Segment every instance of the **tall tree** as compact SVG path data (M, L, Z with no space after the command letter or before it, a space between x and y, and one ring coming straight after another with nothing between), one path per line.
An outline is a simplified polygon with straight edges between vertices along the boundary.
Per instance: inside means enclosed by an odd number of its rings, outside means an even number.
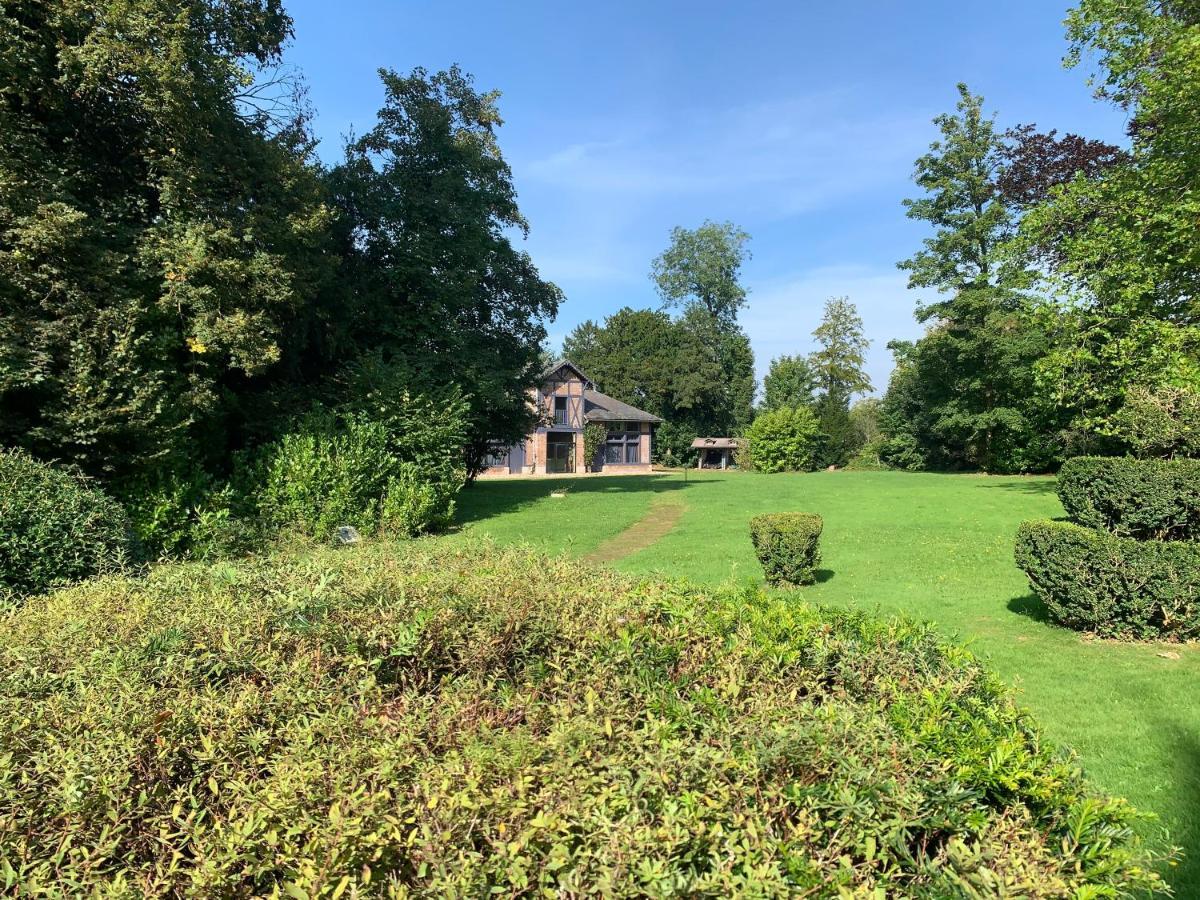
M731 223L706 222L694 231L679 227L672 229L669 247L653 261L651 274L665 305L686 307L695 304L705 309L714 320L724 326L735 324L739 310L745 305L747 292L739 280L741 267L750 255L747 245L751 237Z
M1089 433L1117 437L1122 406L1145 390L1200 391L1200 153L1200 21L1195 2L1082 0L1066 21L1072 45L1067 64L1096 60L1099 94L1127 111L1131 148L1102 178L1078 178L1026 216L1022 234L1032 246L1055 246L1053 283L1065 300L1056 310L1063 338L1041 369L1041 386L1050 399L1071 411L1075 425Z
M262 106L262 71L277 62L292 25L277 0L153 0L53 2L16 1L0 6L0 372L0 444L20 444L44 456L74 461L96 475L121 476L227 448L223 435L245 417L237 398L281 375L295 359L295 347L307 341L310 305L328 273L327 211L297 108Z
M769 410L784 408L793 408L812 405L818 384L817 373L807 357L799 355L784 355L772 360L763 382L764 395L763 408Z
M720 386L726 396L722 414L710 426L722 433L735 433L746 427L753 417L753 404L756 387L753 356L749 340L737 322L738 311L745 306L747 291L740 281L741 266L750 256L747 246L750 236L732 224L707 221L695 231L678 227L672 229L670 246L653 261L651 274L666 308L683 307L682 318L691 332L701 336L707 346L719 359L722 373Z
M912 359L922 402L923 439L930 456L947 466L972 466L999 471L1043 467L1040 424L1028 401L1033 393L1033 365L1046 351L1047 338L1031 319L1031 305L1025 293L1033 279L1024 262L1007 248L1015 227L1014 212L1001 196L998 185L1003 168L1003 145L992 118L984 115L982 99L960 84L957 112L934 119L942 137L916 163L914 179L925 195L905 202L908 217L929 223L934 230L921 251L899 265L909 272L909 289L934 289L938 296L918 307L917 318L928 325L927 335L917 345ZM1036 459L1026 451L1037 446Z
M850 403L854 396L873 390L865 368L865 355L870 343L865 336L863 323L853 303L846 297L827 299L820 324L813 333L819 348L810 355L809 361L816 376L817 390L816 411L823 435L823 447L818 459L819 465L845 465L858 446L857 435L849 415Z
M556 286L542 279L528 254L513 247L509 233L527 234L528 226L518 207L510 168L501 155L495 134L501 122L495 92L480 93L458 68L432 74L418 68L408 75L381 71L386 98L376 127L347 147L346 161L332 176L343 217L343 246L347 261L349 343L406 372L414 389L436 390L453 383L466 392L470 406L470 461L478 465L494 441L516 441L533 424L525 395L540 369L546 320L555 316L561 296Z

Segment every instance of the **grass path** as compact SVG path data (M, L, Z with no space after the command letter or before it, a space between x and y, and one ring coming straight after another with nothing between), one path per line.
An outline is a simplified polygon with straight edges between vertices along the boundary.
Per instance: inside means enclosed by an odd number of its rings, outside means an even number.
M591 563L610 563L618 561L634 553L649 547L671 532L681 518L685 508L682 502L672 495L657 495L646 514L636 522L583 557L584 561Z
M461 494L460 510L466 531L584 557L638 522L658 503L678 503L682 508L675 526L657 540L612 562L613 567L634 573L662 573L708 583L762 577L748 539L747 519L760 512L798 510L818 512L825 518L822 567L830 573L823 582L803 590L805 599L934 621L948 634L966 641L1014 686L1051 737L1076 749L1095 784L1161 817L1155 829L1169 829L1169 840L1192 852L1170 876L1180 897L1200 897L1200 647L1097 642L1048 623L1013 560L1013 537L1022 519L1062 515L1050 478L1001 478L893 473L820 473L776 476L694 472L684 475L478 483ZM566 499L549 499L549 492L566 488Z

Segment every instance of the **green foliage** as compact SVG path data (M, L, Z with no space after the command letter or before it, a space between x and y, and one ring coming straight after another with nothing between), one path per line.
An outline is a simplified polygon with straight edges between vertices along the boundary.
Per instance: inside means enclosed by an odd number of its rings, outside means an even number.
M1123 407L1114 417L1114 434L1128 444L1137 456L1144 458L1200 457L1200 389L1166 387L1155 390L1138 387L1132 389L1127 396Z
M277 64L292 21L274 0L196 0L177 6L152 0L55 2L5 4L0 15L0 209L0 444L24 446L42 458L67 460L100 477L126 477L184 459L220 458L227 434L245 421L241 399L268 388L284 360L296 361L330 267L329 214L299 115L282 84L276 102L253 91L254 73Z
M1196 122L1200 120L1200 34L1193 3L1119 2L1115 0L1081 0L1068 16L1069 64L1096 63L1093 79L1101 95L1117 104L1130 123L1131 148L1122 161L1097 179L1077 178L1027 215L1021 227L1028 244L1053 247L1051 285L1064 296L1056 312L1062 325L1061 338L1041 369L1040 389L1070 412L1075 428L1103 436L1114 434L1115 419L1132 387L1200 389L1200 255L1194 229L1200 210L1200 157L1196 153Z
M879 459L886 467L907 471L920 471L927 468L927 460L915 437L910 434L901 433L883 440L879 448Z
M698 436L727 435L737 431L750 421L755 384L753 356L747 336L734 325L721 328L703 308L692 308L676 319L665 312L624 308L605 319L602 325L589 320L579 325L565 338L562 355L581 367L607 393L665 419L655 445L671 451L676 460L691 456L690 441Z
M819 424L813 411L805 406L797 409L786 408L762 413L756 417L746 434L749 455L756 470L766 473L807 470L812 468L821 441Z
M817 374L807 357L798 355L790 356L785 355L771 360L768 371L763 380L763 409L772 410L786 407L793 408L812 404L818 384Z
M23 452L0 450L0 606L102 573L119 570L131 562L131 539L127 519L119 504L86 479L34 460Z
M452 406L439 407L422 397L397 407L391 417L383 421L359 411L336 416L318 408L268 451L264 485L259 503L262 516L267 525L324 539L340 525L351 525L368 533L383 531L409 537L446 526L453 517L454 497L464 481L459 443L438 443L449 435L460 434L465 425L464 409ZM415 425L412 431L405 430L404 423Z
M1017 535L1016 560L1056 621L1066 626L1112 638L1189 640L1200 637L1200 543L1185 541L1147 541L1121 537L1071 523L1048 521L1024 522Z
M1058 476L1058 495L1070 519L1081 526L1109 531L1116 535L1144 540L1172 540L1200 541L1200 460L1183 459L1174 461L1138 460L1123 458L1077 457L1066 461Z
M673 421L665 421L655 429L652 445L654 461L663 465L685 466L694 463L696 451L692 449L692 442L700 436L694 428L685 422Z
M341 217L339 224L346 284L337 320L347 330L344 340L359 353L370 354L406 376L408 391L434 396L454 384L468 405L468 467L476 473L495 444L512 445L531 430L536 420L525 395L541 370L540 347L546 336L544 322L555 315L562 295L557 287L542 279L529 255L513 246L511 235L529 231L518 205L510 167L501 155L496 134L502 122L497 105L498 91L477 92L470 77L456 68L431 74L419 68L406 75L383 70L384 103L376 126L348 147L346 161L329 176Z
M823 527L823 520L819 515L804 513L774 513L753 517L750 521L750 538L769 584L780 586L796 586L814 583L820 559L819 541Z
M713 320L725 325L734 323L739 311L746 301L746 291L739 281L741 266L751 256L746 246L750 239L750 235L728 222L722 223L707 221L697 229L673 228L670 235L671 244L652 264L652 277L665 304L677 306L697 305L705 310Z
M910 273L909 287L937 290L938 298L919 307L918 320L929 324L925 337L904 349L903 371L894 375L892 387L900 395L889 402L904 431L915 440L929 465L940 468L977 468L992 472L1044 471L1055 463L1054 434L1057 426L1048 403L1037 398L1035 366L1049 351L1048 327L1034 316L1033 305L1024 293L1034 280L1025 260L1007 247L1015 227L1015 213L1005 202L997 184L1004 166L1002 141L993 119L984 115L982 99L960 84L958 112L934 119L942 136L916 164L915 180L925 196L905 202L909 217L929 223L935 230L921 251L899 265Z
M87 895L463 896L608 893L615 896L845 894L937 897L1025 893L1047 896L1126 896L1162 889L1133 833L1137 817L1125 803L1095 795L1071 760L1053 748L997 678L930 627L814 608L749 589L710 592L652 579L637 582L529 553L427 543L318 551L310 557L158 569L145 581L111 580L62 593L11 618L0 637L0 756L0 830L6 850L0 876L12 892Z
M583 437L585 462L588 467L594 467L604 446L607 439L608 431L607 426L593 422L585 425Z

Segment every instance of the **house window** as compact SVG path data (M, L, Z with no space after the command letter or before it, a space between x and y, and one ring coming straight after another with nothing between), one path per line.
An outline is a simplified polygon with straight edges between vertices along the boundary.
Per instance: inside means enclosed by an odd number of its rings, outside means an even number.
M554 424L559 425L563 425L568 424L568 398L564 396L556 396L554 399Z
M640 464L640 450L641 434L639 423L633 422L614 422L611 426L606 439L604 460L606 464Z
M509 462L509 449L500 445L494 444L490 448L484 464L488 467L508 466Z

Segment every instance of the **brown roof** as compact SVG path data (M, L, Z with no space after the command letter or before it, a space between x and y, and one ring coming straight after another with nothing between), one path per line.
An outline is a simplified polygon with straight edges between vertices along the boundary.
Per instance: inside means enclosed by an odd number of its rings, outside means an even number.
M695 449L737 449L740 445L741 439L728 437L705 437L695 439L690 446Z

